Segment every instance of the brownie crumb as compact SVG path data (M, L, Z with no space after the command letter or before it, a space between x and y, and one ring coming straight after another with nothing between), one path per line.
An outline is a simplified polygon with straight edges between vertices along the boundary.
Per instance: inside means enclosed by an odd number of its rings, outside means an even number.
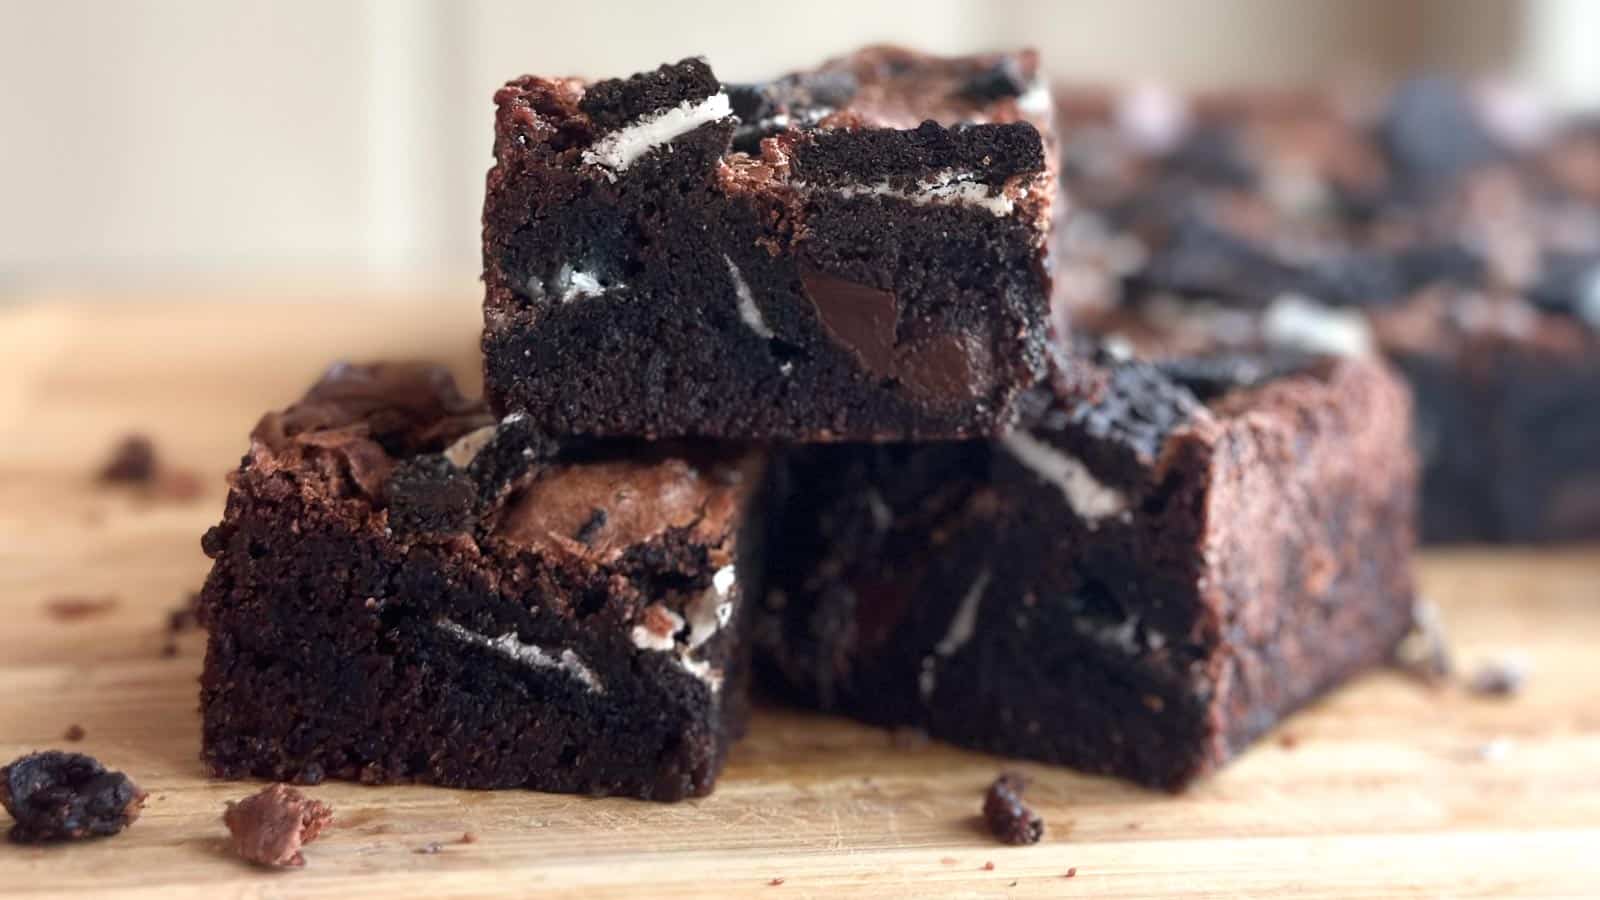
M775 877L770 879L768 883L769 886L779 886L785 883L786 879L781 877Z
M442 852L443 846L438 842L431 842L420 847L416 848L413 852L420 855L432 855Z
M1433 603L1419 602L1413 611L1413 628L1395 649L1394 662L1399 668L1428 685L1436 687L1443 685L1453 675L1454 667L1441 617L1437 607Z
M113 450L111 456L99 471L98 480L109 483L147 484L154 480L158 468L154 446L149 437L135 433L124 436Z
M70 742L78 742L83 740L86 736L86 731L80 724L72 724L66 730L63 736L64 739Z
M464 832L458 842L462 844L472 844L478 842L478 836L472 832Z
M1286 750L1292 750L1298 747L1300 740L1298 736L1292 733L1285 733L1279 736L1278 741L1279 745Z
M1021 845L1037 843L1042 838L1045 821L1024 804L1022 796L1026 786L1025 778L1019 773L1007 772L998 776L986 793L983 805L983 815L992 834L1004 843Z
M190 592L182 603L168 612L167 631L173 634L183 633L197 628L199 624L198 617L199 604L201 595L197 592Z
M21 757L0 769L0 802L16 821L9 838L15 843L43 843L117 834L138 818L147 797L124 773L108 770L97 760L86 755L46 750Z
M230 831L234 850L242 859L265 866L298 867L305 865L301 848L317 838L332 819L332 809L326 804L306 797L299 791L284 784L276 784L240 801L228 803L222 819Z
M1487 662L1479 666L1467 684L1468 689L1473 693L1481 696L1504 698L1514 696L1522 690L1528 676L1528 667L1524 661L1512 657Z
M991 861L986 861L982 867L981 867L983 871L993 871L995 868L995 864Z
M1077 873L1077 867L1072 867L1062 876L1065 878L1070 879L1075 877Z
M47 610L53 618L63 621L73 621L107 613L118 605L118 597L109 595L61 595L49 598L46 603Z

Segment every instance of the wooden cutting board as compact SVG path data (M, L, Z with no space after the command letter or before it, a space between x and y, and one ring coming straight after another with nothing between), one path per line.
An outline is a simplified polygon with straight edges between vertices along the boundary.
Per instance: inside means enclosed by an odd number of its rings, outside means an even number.
M353 298L299 292L294 304L209 296L105 305L58 299L0 309L0 762L36 748L75 747L131 774L151 795L145 815L123 836L42 849L0 843L0 894L142 897L649 896L1018 896L1299 895L1332 897L1600 895L1600 550L1432 552L1422 563L1424 589L1443 609L1462 665L1520 651L1534 668L1524 693L1508 701L1477 698L1458 688L1431 690L1395 673L1374 673L1291 720L1224 772L1177 798L1034 764L1015 765L1035 778L1030 797L1050 824L1045 842L1025 849L996 845L978 827L980 793L1006 761L933 744L897 747L884 731L790 711L761 710L712 798L672 805L533 794L327 784L311 791L337 808L337 826L309 848L304 870L263 873L231 859L222 840L221 806L257 786L208 780L197 762L196 680L204 639L185 633L167 657L166 615L200 584L207 567L197 541L222 508L221 475L236 462L258 413L293 399L329 361L398 355L440 358L476 386L474 296ZM170 476L157 490L104 488L92 476L118 437L133 430L151 436ZM200 496L185 497L184 475L200 477ZM75 724L87 734L78 744L62 737Z

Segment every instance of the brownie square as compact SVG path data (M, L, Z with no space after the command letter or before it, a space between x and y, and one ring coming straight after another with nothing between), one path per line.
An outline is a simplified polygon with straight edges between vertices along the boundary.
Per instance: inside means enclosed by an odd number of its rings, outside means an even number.
M497 93L495 163L488 176L484 220L486 394L497 410L525 412L557 434L827 440L939 438L997 433L1012 416L1016 398L1043 375L1050 280L1048 254L1056 194L1049 102L1031 53L941 58L879 46L760 85L723 84L700 58L626 78L592 83L526 76Z
M1406 82L1368 104L1373 116L1351 117L1348 105L1313 96L1282 103L1265 94L1072 101L1064 111L1062 171L1076 208L1061 230L1057 304L1079 331L1113 335L1144 354L1163 356L1206 348L1258 349L1267 345L1384 357L1406 376L1416 396L1414 435L1422 464L1422 535L1428 541L1557 541L1600 537L1600 405L1592 401L1600 384L1600 128L1593 120L1544 120L1501 85L1425 78Z
M913 726L963 746L1052 762L1174 790L1221 765L1286 715L1387 656L1412 623L1415 465L1407 436L1409 405L1405 387L1380 365L1325 358L1236 356L1189 359L1163 366L1113 361L1095 385L1043 388L1031 395L1026 427L996 441L796 447L774 465L775 496L783 503L755 629L757 676L780 696L881 724ZM1085 404L1061 400L1081 392L1095 399Z
M746 595L753 590L760 560L741 523L760 480L758 456L738 450L552 441L521 415L497 419L461 396L445 371L413 363L334 367L298 403L261 419L232 484L223 521L206 534L202 546L214 562L198 608L210 636L202 679L203 757L213 775L315 783L329 777L375 783L414 781L461 788L522 788L671 800L709 792L746 715Z

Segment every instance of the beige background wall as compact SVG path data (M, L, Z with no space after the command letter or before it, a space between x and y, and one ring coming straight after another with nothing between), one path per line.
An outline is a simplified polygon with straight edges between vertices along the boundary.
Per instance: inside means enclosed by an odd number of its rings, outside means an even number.
M584 4L498 0L281 0L271 3L225 3L214 0L0 0L0 289L45 285L146 286L176 279L362 278L385 282L470 278L476 269L477 211L489 151L490 95L504 78L522 71L614 75L693 53L706 53L726 78L756 78L870 41L894 40L949 52L1023 43L1039 46L1055 74L1077 80L1156 80L1202 84L1312 82L1357 67L1388 75L1421 63L1500 68L1532 44L1544 59L1559 56L1547 6L1581 18L1585 0L1066 0L924 0L915 4L836 0L765 6L696 0ZM1592 52L1532 69L1555 83L1590 63Z

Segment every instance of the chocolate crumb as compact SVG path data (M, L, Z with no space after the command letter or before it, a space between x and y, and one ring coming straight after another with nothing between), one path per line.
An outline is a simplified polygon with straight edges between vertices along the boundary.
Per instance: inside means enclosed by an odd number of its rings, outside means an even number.
M1071 867L1062 877L1069 879L1075 877L1077 873L1077 867Z
M1004 843L1019 845L1038 843L1044 831L1044 821L1022 802L1022 795L1026 786L1025 778L1019 773L1007 772L998 776L986 793L982 809L984 818L992 834Z
M188 594L184 602L170 610L168 614L167 629L169 633L178 634L195 629L199 626L198 612L201 595L197 591Z
M1284 733L1278 737L1278 742L1281 747L1286 750L1294 750L1299 744L1300 740L1298 736L1292 733Z
M118 599L115 595L61 595L49 598L46 602L46 608L51 616L62 621L73 621L106 613L117 607Z
M134 433L124 436L114 449L108 461L103 465L98 474L99 481L110 483L147 484L153 480L157 471L157 461L153 443L149 438L141 434Z
M86 736L86 731L80 724L72 724L66 730L63 736L65 740L72 742L78 742L83 740Z
M1473 693L1481 696L1502 698L1514 696L1522 690L1528 675L1528 668L1525 662L1511 658L1505 658L1484 663L1477 668L1467 685L1468 689Z
M472 832L464 832L458 842L462 844L472 844L478 842L478 836Z
M413 852L420 855L431 855L440 853L442 850L442 845L438 842L431 842L420 847L416 848Z
M986 861L981 868L985 871L993 871L995 868L995 864L991 861Z
M86 755L46 750L21 757L0 769L0 802L16 821L8 836L15 843L39 843L115 835L138 819L148 795L121 772L107 770L99 761Z
M781 877L775 877L770 879L768 883L769 886L779 886L785 883L786 879Z
M1453 675L1454 667L1441 617L1436 605L1426 602L1418 602L1414 608L1412 629L1395 649L1394 662L1397 667L1426 684L1435 687L1441 686Z
M305 865L301 848L317 838L332 819L332 809L322 802L310 799L297 790L284 784L275 784L245 799L227 804L223 819L230 832L234 850L242 859L265 866L298 867Z

